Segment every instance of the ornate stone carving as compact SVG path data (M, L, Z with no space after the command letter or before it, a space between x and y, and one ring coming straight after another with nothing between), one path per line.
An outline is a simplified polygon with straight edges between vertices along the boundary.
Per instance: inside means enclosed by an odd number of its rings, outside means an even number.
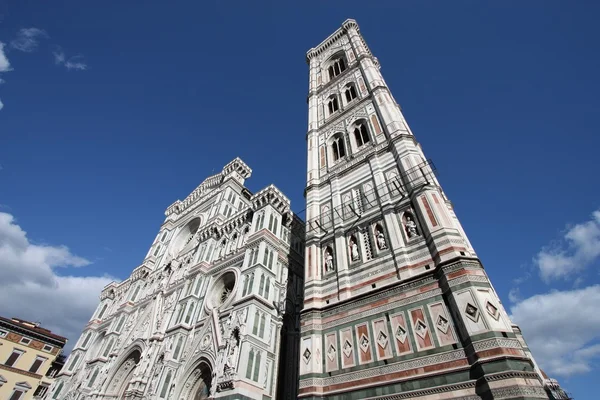
M375 233L377 244L377 246L379 250L383 250L387 249L387 245L385 237L383 230L383 227L379 224L377 224L375 228Z
M407 215L406 218L405 227L407 234L409 238L413 238L419 236L418 232L417 231L417 226L413 219L412 219L410 215Z
M333 254L331 247L327 246L324 252L324 257L325 271L327 272L331 272L335 270Z

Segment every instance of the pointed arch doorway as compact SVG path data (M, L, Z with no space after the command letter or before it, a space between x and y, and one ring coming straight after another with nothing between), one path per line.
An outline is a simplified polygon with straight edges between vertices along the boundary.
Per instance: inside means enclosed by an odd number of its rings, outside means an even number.
M125 399L126 392L129 387L129 383L133 376L134 371L140 360L141 356L141 351L137 349L128 355L120 365L110 381L107 391L107 395L120 400Z
M180 398L188 400L205 400L210 399L212 379L212 368L210 362L203 358L201 358L186 380Z

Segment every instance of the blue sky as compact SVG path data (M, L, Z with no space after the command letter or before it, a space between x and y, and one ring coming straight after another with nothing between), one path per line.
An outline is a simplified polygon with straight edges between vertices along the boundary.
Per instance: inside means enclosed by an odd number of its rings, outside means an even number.
M321 2L263 1L162 1L93 3L67 0L56 2L17 0L0 2L0 102L0 213L0 248L25 264L0 264L5 273L4 296L30 291L40 306L25 302L0 301L0 314L20 313L70 335L71 342L95 306L98 290L111 276L123 280L142 260L163 219L166 206L190 193L202 180L239 155L254 171L247 185L255 192L272 182L291 198L294 210L304 210L302 191L305 183L308 70L304 54L349 18L356 19L369 46L382 63L382 72L426 154L435 163L442 184L507 309L521 326L543 368L556 377L579 399L592 398L589 379L598 373L600 317L591 317L600 298L600 214L600 188L597 183L599 135L596 120L600 106L600 56L598 14L600 7L596 2L533 1L521 2L431 1ZM62 326L52 315L69 314ZM26 267L36 279L18 276Z

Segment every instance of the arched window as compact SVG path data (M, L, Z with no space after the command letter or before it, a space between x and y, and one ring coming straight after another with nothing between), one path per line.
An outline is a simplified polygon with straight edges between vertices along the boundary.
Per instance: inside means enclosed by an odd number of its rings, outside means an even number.
M369 135L365 124L364 123L360 123L354 130L354 134L357 146L357 147L361 147L362 146L370 141Z
M330 115L339 110L339 103L336 95L332 96L328 99L327 107L328 105L328 115Z
M251 349L249 353L247 367L246 373L246 377L247 379L251 379L252 377L252 370L254 359L254 349Z
M83 348L85 348L87 345L91 337L91 332L88 332L81 346Z
M176 360L178 359L183 343L183 337L180 336L177 342L175 349L173 353L173 359Z
M341 57L332 62L328 69L329 78L330 80L342 73L342 72L346 70L347 67L345 61L343 57Z
M140 289L140 285L138 285L134 291L132 296L131 299L132 302L135 302L139 293Z
M162 389L160 393L160 398L166 398L170 384L171 378L171 372L170 370L168 371L163 384Z
M107 308L107 304L104 304L97 318L100 319L102 318Z
M344 138L340 135L339 135L333 139L331 144L332 148L334 161L336 161L340 159L341 158L345 157L345 149L343 139Z
M254 319L253 329L252 333L254 334L252 335L257 335L258 331L258 328L260 320L260 313L257 311L256 311Z
M259 377L261 358L261 352L257 352L256 357L256 359L254 363L254 372L253 377L252 379L257 382L259 381Z
M193 313L194 311L195 305L194 303L190 301L189 303L187 312L184 323L187 324L188 324L191 322Z
M258 337L264 338L264 335L266 318L265 314L261 314L260 321L260 325Z
M111 338L106 347L102 356L103 356L103 358L109 357L108 356L112 348L114 340L115 339Z
M65 383L61 381L57 386L52 397L52 399L57 399L61 391L64 384Z
M99 372L99 370L100 369L96 368L93 373L89 382L87 386L91 388L93 386Z
M263 295L265 279L265 275L263 274L261 274L261 276L259 286L259 293L261 296Z
M195 296L199 296L200 290L202 286L202 282L203 280L202 276L198 276L196 280L195 288L194 290L194 294Z
M80 356L78 353L71 361L68 368L69 371L73 371L74 367L75 368L80 357Z
M357 94L354 85L348 85L345 91L345 96L347 104L356 98L357 98Z
M264 297L268 300L269 299L270 285L270 279L271 278L267 277L265 287Z

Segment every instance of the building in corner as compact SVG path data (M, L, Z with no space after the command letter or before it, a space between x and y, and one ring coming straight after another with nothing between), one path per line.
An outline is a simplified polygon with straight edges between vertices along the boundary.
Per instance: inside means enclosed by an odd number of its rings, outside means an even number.
M141 265L135 268L127 279L119 283L112 283L103 289L98 306L75 346L50 393L50 399L242 399L293 398L296 390L299 362L299 313L302 305L304 236L305 224L290 210L290 201L273 185L253 194L243 185L252 171L241 159L235 159L218 174L208 177L184 201L177 201L166 209L166 218Z
M60 358L61 352L67 341L64 337L57 335L35 323L16 318L8 318L0 317L0 399L17 400L43 399L52 384L55 370L53 366L56 360Z
M308 166L306 191L307 223L304 306L301 315L300 399L417 399L424 400L457 399L547 399L540 373L530 352L521 343L502 304L434 172L433 164L425 155L381 73L379 61L371 52L354 20L346 20L340 28L307 53L309 68Z

